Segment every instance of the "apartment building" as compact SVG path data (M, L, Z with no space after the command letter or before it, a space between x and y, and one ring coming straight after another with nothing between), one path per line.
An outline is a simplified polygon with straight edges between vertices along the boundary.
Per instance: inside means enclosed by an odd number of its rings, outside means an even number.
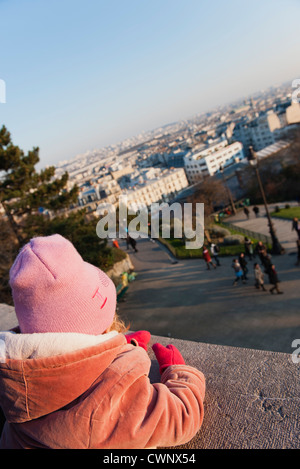
M154 168L148 168L136 173L136 177L131 180L126 187L121 188L117 181L110 175L100 178L100 182L95 180L88 185L81 186L78 198L78 206L72 208L76 210L84 206L91 212L96 211L98 206L102 203L108 203L117 207L121 195L127 197L128 208L132 208L135 211L144 206L150 208L151 204L157 202L169 201L181 191L188 186L188 181L185 172L183 168L166 169Z
M293 102L286 110L286 117L287 125L298 124L300 123L300 104L298 103Z
M102 176L94 178L87 183L79 187L78 204L82 206L105 199L106 202L111 203L116 203L118 199L119 194L121 193L121 189L117 181L113 178L111 174L106 174Z
M188 181L185 172L183 168L165 169L165 170L150 168L150 170L143 173L139 179L129 188L122 191L122 195L127 195L128 206L135 210L136 210L140 207L145 206L150 207L152 203L171 200L175 195L188 186Z
M243 145L239 142L235 142L229 145L227 139L221 139L217 142L206 146L201 150L195 153L190 153L184 158L185 162L185 170L188 181L191 185L195 183L207 176L211 176L217 172L222 167L226 167L240 161L244 158Z
M255 120L251 122L250 127L250 133L252 138L253 148L257 151L261 150L267 146L274 144L276 141L276 130L281 128L280 120L275 112L271 110L259 116Z
M278 132L282 127L282 120L272 109L257 116L251 121L245 118L236 124L232 134L232 141L236 140L243 144L245 155L248 156L248 150L251 145L256 152L275 143L278 138Z

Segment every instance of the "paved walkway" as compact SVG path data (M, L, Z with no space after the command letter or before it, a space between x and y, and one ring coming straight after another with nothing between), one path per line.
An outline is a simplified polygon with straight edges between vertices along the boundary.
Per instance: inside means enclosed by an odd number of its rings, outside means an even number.
M294 339L300 338L300 318L299 314L300 294L300 267L295 266L296 257L294 252L273 258L280 277L283 295L270 295L268 281L266 277L267 292L259 291L254 288L253 262L249 262L249 280L246 285L232 286L234 273L231 267L232 257L222 258L222 265L215 270L207 270L203 260L199 259L180 261L176 264L172 263L172 257L163 250L158 243L154 243L149 240L138 240L139 253L129 253L139 277L130 285L124 302L120 303L119 312L124 319L130 321L132 330L148 329L152 334L215 344L291 353L291 344Z
M270 236L268 221L264 206L259 206L260 210L259 215L256 219L251 206L249 207L250 215L248 220L242 209L235 215L231 216L226 219L228 222L246 229L259 233ZM289 252L296 249L296 244L297 236L294 230L292 232L292 222L289 220L272 217L272 221L277 237L283 248ZM275 210L275 204L268 206L270 213Z

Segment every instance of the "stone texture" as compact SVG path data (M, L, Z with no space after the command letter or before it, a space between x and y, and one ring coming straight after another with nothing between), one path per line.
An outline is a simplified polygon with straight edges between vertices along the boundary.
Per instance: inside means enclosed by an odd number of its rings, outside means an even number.
M11 329L19 324L16 316L14 307L4 304L0 303L0 330L3 331Z
M114 264L113 268L106 272L108 276L112 279L119 279L121 275L125 272L129 272L134 270L134 266L128 254L126 254L126 258L123 260Z
M206 380L205 416L202 427L196 436L187 444L177 448L196 449L281 449L288 448L293 449L300 448L299 415L300 393L300 365L292 362L290 354L263 351L215 345L158 337L153 336L150 343L159 342L163 344L172 343L180 350L187 364L191 365L199 369L205 374ZM154 354L151 349L152 366L150 376L152 382L159 380L158 368Z

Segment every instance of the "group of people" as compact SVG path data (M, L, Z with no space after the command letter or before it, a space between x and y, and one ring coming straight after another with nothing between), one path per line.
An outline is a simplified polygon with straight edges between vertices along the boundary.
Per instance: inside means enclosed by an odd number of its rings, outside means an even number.
M259 208L258 206L254 206L253 209L252 209L255 215L255 217L258 217L259 215ZM244 207L244 212L247 218L248 220L250 216L250 212L248 208L246 207Z
M267 274L269 278L269 282L272 286L270 290L271 295L276 291L278 295L283 293L279 288L279 281L277 272L270 256L267 251L266 247L260 240L253 250L253 243L249 238L245 237L244 244L245 248L245 252L241 252L238 258L233 258L232 267L235 273L233 284L235 286L239 283L245 283L248 279L248 263L246 259L246 255L250 261L258 256L261 263L261 267L258 262L255 262L253 266L254 270L255 287L260 290L266 291L264 279L264 274ZM215 269L220 266L219 255L220 247L215 243L210 243L210 251L206 245L203 246L203 258L206 263L207 268L209 271L211 267Z
M211 243L210 248L210 252L206 245L203 245L203 257L206 263L207 268L209 271L212 266L215 270L217 266L220 266L220 263L218 255L220 249L219 248L218 244ZM213 261L211 257L212 256L215 262L215 264Z
M247 262L245 258L244 253L241 253L239 257L240 258L235 258L232 263L232 267L235 273L235 278L233 284L234 285L236 285L240 281L245 284L247 279L248 281L247 272L248 274Z
M271 295L276 291L278 295L284 293L279 288L279 282L278 275L270 255L268 254L266 246L260 240L253 250L253 243L245 236L245 252L251 261L257 254L261 262L261 266L256 261L254 264L254 269L255 287L264 291L267 291L264 284L264 272L269 276L269 282L272 286L270 290ZM236 277L233 283L235 286L240 279L244 284L247 279L247 275L248 271L246 258L244 253L241 253L238 259L234 259L232 266L235 272Z

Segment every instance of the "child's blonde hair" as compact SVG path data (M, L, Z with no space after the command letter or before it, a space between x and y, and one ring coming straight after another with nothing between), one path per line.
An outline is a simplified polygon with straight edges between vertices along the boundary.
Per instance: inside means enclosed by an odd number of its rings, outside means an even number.
M126 326L123 320L122 321L116 312L112 323L109 329L111 331L116 331L120 333L124 333L128 331L129 330L129 326Z

